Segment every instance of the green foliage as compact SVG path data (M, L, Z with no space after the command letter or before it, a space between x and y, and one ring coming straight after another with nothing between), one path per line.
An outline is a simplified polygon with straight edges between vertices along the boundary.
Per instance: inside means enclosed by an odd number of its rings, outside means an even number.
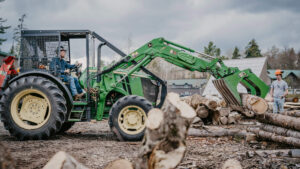
M2 18L1 16L0 19L0 34L5 34L7 29L8 29L12 26L6 26L5 23L7 20ZM1 47L2 43L6 41L8 39L2 38L0 38L0 45ZM4 1L2 0L0 0L0 3Z
M228 60L229 58L225 56L222 55L220 58L223 60Z
M255 40L256 39L252 39L248 44L246 47L245 54L247 59L248 58L262 57L262 55L258 45Z
M220 57L221 52L220 48L217 48L211 40L206 48L205 46L204 49L204 53L211 56L215 56Z
M235 47L232 55L232 59L240 59L241 55L240 55L238 47Z
M297 52L295 52L294 48L289 48L281 49L281 50L275 46L274 46L270 49L263 55L267 57L267 63L268 69L284 69L299 70L300 68L300 50L297 54Z

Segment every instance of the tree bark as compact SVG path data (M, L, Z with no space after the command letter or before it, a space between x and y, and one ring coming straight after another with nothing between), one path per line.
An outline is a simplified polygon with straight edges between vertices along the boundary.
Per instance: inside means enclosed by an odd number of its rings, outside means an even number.
M224 125L228 124L228 118L224 116L221 116L220 119L220 123Z
M241 93L240 95L242 100L242 103L246 109L247 109L254 112L257 115L266 113L268 109L268 105L267 101L260 97L248 94Z
M0 143L0 168L3 169L13 169L17 168L15 166L15 162L13 158L11 156L9 152L4 146L4 145Z
M300 132L289 129L284 128L272 125L264 124L260 127L260 128L265 131L275 133L279 135L285 136L288 137L292 137L300 139Z
M293 117L279 114L267 113L266 113L263 115L257 116L257 119L261 122L271 124L278 126L280 126L286 128L293 129L299 131L300 131L300 118Z
M201 118L207 118L209 114L209 110L204 106L198 105L198 106L195 111L196 111L198 117Z
M261 130L257 128L247 128L247 131L252 132L258 136L259 137L276 142L284 143L290 145L298 147L300 147L300 139L291 137L286 137L277 135L273 133Z
M185 141L189 127L193 120L196 115L196 111L186 103L180 100L179 95L175 93L169 93L161 109L153 109L149 111L146 126L145 136L143 141L143 145L140 150L139 157L135 165L135 169L154 169L171 168L175 168L181 161L184 156L186 149L186 145Z
M125 159L120 159L113 161L108 164L105 168L106 169L134 169L132 163Z
M62 151L56 153L50 160L43 168L44 169L89 169L83 165L73 158L73 157L66 153Z
M198 129L190 128L188 132L189 137L190 136L201 137L213 137L230 136L238 136L245 137L247 133L246 132L245 130L242 130L234 128L227 129L222 127L213 126L211 127L207 127L207 129Z
M194 95L187 97L185 97L182 99L192 107L195 109L197 109L198 105L205 105L208 109L212 110L216 110L216 109L218 106L217 102L214 100L203 97L197 94L194 94Z
M226 160L222 167L222 169L242 169L242 167L240 163L240 162L235 159L229 159L227 160Z
M299 158L300 149L281 149L279 150L261 150L251 151L247 151L246 155L247 154L255 154L262 157L270 156L273 157L286 157Z
M286 111L279 114L286 115L296 117L300 117L300 110L295 110L297 111Z

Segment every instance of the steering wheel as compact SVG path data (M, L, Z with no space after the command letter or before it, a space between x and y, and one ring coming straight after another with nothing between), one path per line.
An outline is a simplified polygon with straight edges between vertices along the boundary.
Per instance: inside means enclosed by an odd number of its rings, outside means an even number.
M80 65L75 66L73 69L75 73L78 78L81 76L81 70L82 64L78 64Z

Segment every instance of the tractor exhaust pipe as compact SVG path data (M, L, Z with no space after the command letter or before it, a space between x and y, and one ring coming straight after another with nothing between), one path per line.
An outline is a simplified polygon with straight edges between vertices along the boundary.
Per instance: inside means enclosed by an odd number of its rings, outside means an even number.
M99 44L97 50L97 82L98 84L101 80L101 74L100 76L101 68L101 50L102 46L106 45L105 41L104 43Z

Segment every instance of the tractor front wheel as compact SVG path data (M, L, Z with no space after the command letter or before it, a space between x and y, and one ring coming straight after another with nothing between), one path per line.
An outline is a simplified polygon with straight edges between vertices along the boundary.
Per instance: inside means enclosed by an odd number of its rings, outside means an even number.
M117 136L119 140L130 141L137 141L142 139L144 134L146 122L147 114L150 109L152 109L152 107L151 103L144 98L139 96L131 95L130 96L126 96L118 100L112 107L110 111L109 122L109 124L112 130Z
M0 109L1 119L4 124L5 128L10 132L10 134L16 137L20 140L37 139L44 139L48 138L56 133L61 127L66 118L67 110L66 105L66 101L60 89L52 82L45 78L41 77L33 76L23 77L11 83L8 87L4 92L0 101Z

